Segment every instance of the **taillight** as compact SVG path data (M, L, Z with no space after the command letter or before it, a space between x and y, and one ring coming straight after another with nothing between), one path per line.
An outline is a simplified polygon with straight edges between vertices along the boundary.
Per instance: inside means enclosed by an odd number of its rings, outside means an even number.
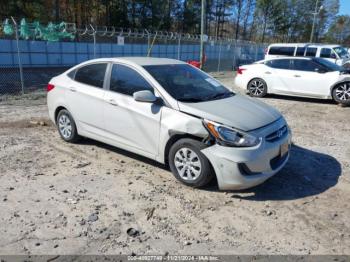
M49 83L47 86L47 92L48 92L54 89L56 87L54 85Z
M267 55L268 51L268 48L265 48L264 50L264 54Z
M247 69L241 68L239 67L237 70L237 74L243 74L243 71Z

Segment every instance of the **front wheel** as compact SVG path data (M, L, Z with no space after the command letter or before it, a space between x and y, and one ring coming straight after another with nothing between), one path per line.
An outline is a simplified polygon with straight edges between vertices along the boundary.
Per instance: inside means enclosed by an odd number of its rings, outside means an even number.
M335 101L340 104L343 105L349 106L350 104L350 82L344 82L346 83L341 83L334 87L332 91L332 96L334 100Z
M256 78L252 80L248 83L248 91L250 96L255 97L264 97L267 93L267 86L266 82L262 79L258 78Z
M176 178L183 183L189 186L196 187L201 187L207 185L211 181L214 176L213 171L209 162L209 161L201 151L206 145L198 141L193 139L189 139L185 138L180 140L173 144L169 151L169 155L168 157L170 169Z

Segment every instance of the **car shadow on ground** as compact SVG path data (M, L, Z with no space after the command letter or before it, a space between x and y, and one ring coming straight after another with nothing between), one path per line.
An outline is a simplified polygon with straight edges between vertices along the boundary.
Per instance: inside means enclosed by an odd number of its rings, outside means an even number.
M281 99L285 100L302 102L313 103L322 104L337 105L337 104L334 100L328 99L310 98L293 96L281 95L273 94L269 94L264 97L264 98L269 99L269 98L276 99Z
M326 191L330 188L336 185L341 174L342 170L340 163L333 157L329 155L320 153L297 146L293 144L291 151L290 159L284 168L277 174L257 187L241 191L237 191L233 193L232 197L241 199L257 201L276 200L293 200L320 194Z
M333 157L329 155L320 153L294 145L292 145L290 159L284 168L277 174L260 185L246 190L236 191L225 191L231 193L233 198L256 201L277 200L292 200L320 194L321 193L336 185L342 172L340 163ZM169 168L167 166L153 160L107 144L85 138L79 143L83 145L93 145L130 158L153 166L167 171L171 175ZM219 191L215 178L209 185L199 190L212 191Z

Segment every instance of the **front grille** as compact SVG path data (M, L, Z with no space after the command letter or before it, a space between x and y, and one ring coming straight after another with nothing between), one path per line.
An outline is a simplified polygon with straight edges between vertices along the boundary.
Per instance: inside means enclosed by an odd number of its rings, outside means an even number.
M271 142L277 141L278 140L283 137L288 133L288 129L286 125L284 125L284 126L270 134L265 137L266 141Z
M284 163L284 162L287 158L289 154L290 153L286 153L285 155L281 157L279 154L277 157L276 157L270 160L270 165L273 171L274 170L275 170L279 168L282 163Z

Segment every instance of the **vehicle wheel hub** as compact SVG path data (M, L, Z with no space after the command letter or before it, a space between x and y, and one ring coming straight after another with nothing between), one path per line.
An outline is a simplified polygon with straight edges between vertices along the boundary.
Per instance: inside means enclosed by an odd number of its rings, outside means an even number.
M70 138L70 137L72 133L72 127L71 122L68 116L66 115L62 115L59 117L58 124L59 130L62 136L67 139Z
M336 88L335 92L337 97L337 98L343 101L349 100L350 98L350 84L345 83L340 85Z
M174 162L176 168L181 178L185 180L193 180L197 179L200 175L201 171L201 164L200 160L198 156L192 149L186 148L181 148L176 152Z

